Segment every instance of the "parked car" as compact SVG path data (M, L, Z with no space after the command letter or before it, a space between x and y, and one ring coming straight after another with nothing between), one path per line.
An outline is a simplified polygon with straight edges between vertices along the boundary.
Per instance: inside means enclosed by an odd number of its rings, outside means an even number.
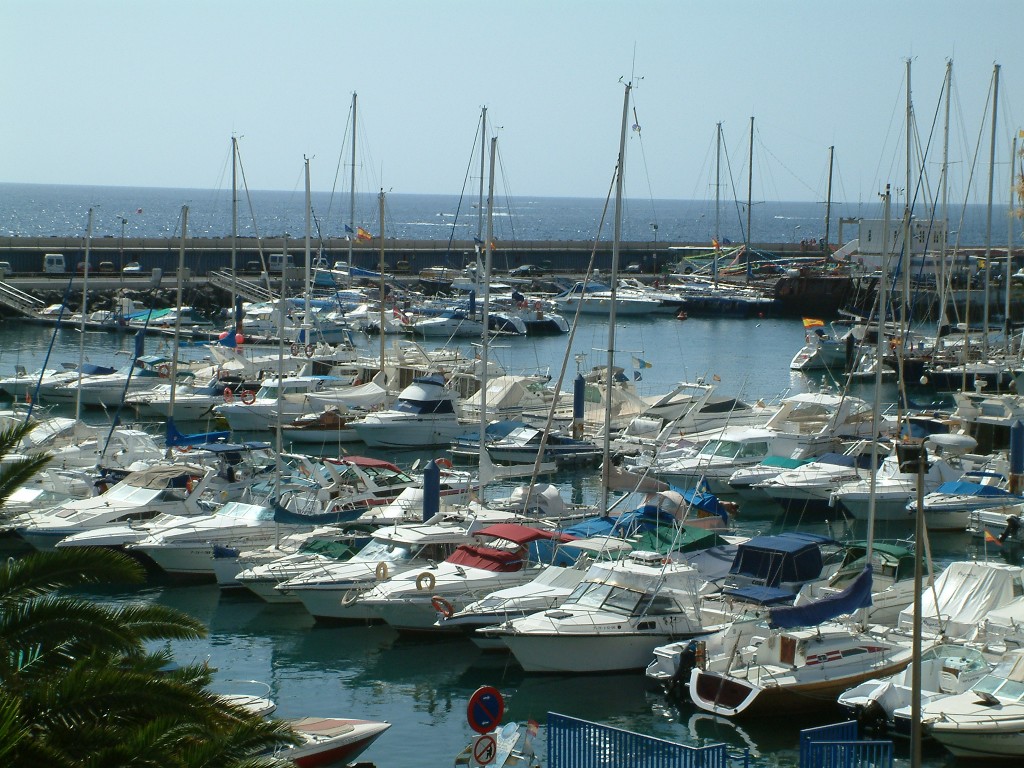
M125 265L122 271L125 274L137 274L141 273L142 269L140 263L136 261L132 261Z
M109 261L101 261L98 266L98 271L102 273L112 273L116 271L113 262Z
M10 263L6 261L0 261L0 279L4 278L12 274L13 270Z
M509 275L515 277L522 277L539 276L543 274L543 271L538 266L530 264L525 264L514 268L509 271Z
M625 267L624 272L633 274L641 272L641 265L636 262L632 262Z

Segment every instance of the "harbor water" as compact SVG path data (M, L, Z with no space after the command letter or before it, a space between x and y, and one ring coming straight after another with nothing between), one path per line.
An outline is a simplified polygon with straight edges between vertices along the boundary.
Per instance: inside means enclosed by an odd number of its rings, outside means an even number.
M115 588L97 593L97 599L116 601L152 601L194 614L210 628L208 638L171 644L179 661L209 660L220 682L255 679L269 683L281 717L322 715L386 720L394 724L362 757L384 768L447 766L473 736L465 715L468 698L481 685L494 685L506 696L506 721L536 720L540 725L539 750L543 750L545 716L550 710L684 743L726 742L764 756L770 764L795 765L798 729L835 719L831 712L816 720L733 724L671 701L645 681L644 673L586 676L526 675L509 656L483 654L469 640L406 638L383 626L320 626L299 606L266 604L251 596L220 591L215 585L186 585L156 580L137 588ZM664 393L681 381L703 380L716 385L721 393L770 403L783 395L840 384L789 372L788 362L805 340L800 320L760 319L678 319L622 318L616 333L615 361L643 396ZM33 371L48 358L50 367L81 359L121 367L129 361L135 344L132 336L61 330L9 320L3 322L0 374L12 373L17 364ZM567 354L567 336L502 338L493 344L490 356L511 372L546 370L556 377ZM752 533L794 529L831 533L838 538L863 538L864 532L840 518L831 521L775 518L758 509L741 507L737 522L741 532ZM568 351L567 389L574 374L607 363L608 324L584 318ZM573 501L594 501L599 495L598 477L593 471L560 473L554 480ZM932 548L940 559L986 556L965 533L932 535ZM90 410L83 417L96 423L130 422L134 415ZM387 454L387 458L405 466L434 453ZM906 538L912 531L902 526L876 531L879 538ZM169 351L170 340L147 338L147 353ZM379 339L362 337L356 341L371 356L379 349ZM929 766L945 765L948 759L937 751L928 758ZM183 348L183 356L202 357L202 347ZM487 496L507 493L507 486L487 490ZM461 346L469 356L477 349L465 341ZM871 400L869 387L854 393ZM891 403L895 392L886 390L881 397Z

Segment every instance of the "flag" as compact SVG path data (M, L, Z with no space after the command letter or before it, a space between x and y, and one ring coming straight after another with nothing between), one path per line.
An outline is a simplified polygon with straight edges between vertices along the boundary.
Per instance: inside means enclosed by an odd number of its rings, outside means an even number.
M652 368L653 364L637 357L632 358L633 363L633 367L639 369Z
M808 318L803 318L802 320L804 328L807 329L822 327L825 325L824 321L820 319Z
M638 381L642 380L642 375L640 371L636 369L633 373L634 381Z
M361 227L358 227L356 235L358 240L371 240L373 236L371 234Z
M712 244L715 249L718 249L720 246L719 241L715 238L712 239Z
M353 230L348 224L344 225L344 231L348 234L354 234Z
M712 378L713 378L713 381L717 382L721 382L721 378L718 374L714 374Z
M990 543L994 544L998 546L1002 546L1002 542L993 534L986 528L984 530L984 540L986 544Z

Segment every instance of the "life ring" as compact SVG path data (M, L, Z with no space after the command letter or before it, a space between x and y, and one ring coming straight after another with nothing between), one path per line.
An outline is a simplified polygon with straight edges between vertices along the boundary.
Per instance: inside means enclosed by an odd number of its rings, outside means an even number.
M380 581L384 581L388 579L389 574L389 570L387 562L379 562L375 570L375 574L376 578Z
M234 401L234 392L230 387L226 387L223 392L223 398L225 403L229 404Z
M298 356L300 352L301 348L298 343L292 343L290 346L290 351L292 356Z
M429 591L434 588L436 581L434 575L428 572L423 572L416 578L416 588L420 591Z
M241 396L241 400L243 404L249 405L253 403L256 398L256 392L250 389L242 390Z
M312 358L315 353L316 349L313 344L307 344L305 347L305 354L307 358Z
M442 457L434 460L434 463L439 467L445 469L450 469L453 467L453 463L447 458Z
M431 600L432 607L445 618L451 618L454 612L454 607L451 602L441 596L434 596Z
M157 371L159 378L170 378L171 369L168 364L165 363L158 366Z

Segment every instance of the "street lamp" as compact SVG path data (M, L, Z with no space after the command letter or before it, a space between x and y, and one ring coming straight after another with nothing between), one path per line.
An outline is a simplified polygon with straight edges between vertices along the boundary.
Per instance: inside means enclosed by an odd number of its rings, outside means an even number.
M125 227L127 223L127 219L122 215L120 218L121 230L119 252L119 271L123 282L124 268L124 247Z
M653 262L652 267L652 273L657 273L659 270L659 265L657 251L657 242L658 226L657 222L653 222L650 224L653 234L653 247L652 258Z

